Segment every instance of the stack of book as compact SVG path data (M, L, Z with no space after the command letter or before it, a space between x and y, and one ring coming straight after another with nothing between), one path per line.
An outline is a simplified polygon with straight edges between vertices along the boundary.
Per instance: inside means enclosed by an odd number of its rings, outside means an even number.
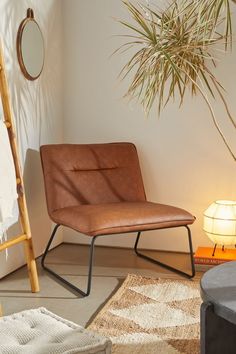
M207 270L212 267L221 264L225 262L236 260L236 249L226 248L223 250L220 248L216 248L214 256L212 256L213 252L213 247L198 247L198 248L194 256L194 260L196 269L198 271L202 271Z

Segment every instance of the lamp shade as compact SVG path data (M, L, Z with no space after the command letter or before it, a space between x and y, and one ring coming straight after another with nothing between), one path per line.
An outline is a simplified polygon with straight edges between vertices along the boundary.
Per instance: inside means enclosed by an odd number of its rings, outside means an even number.
M226 245L236 245L236 201L218 200L211 204L204 213L204 224L203 228L207 235L215 244Z

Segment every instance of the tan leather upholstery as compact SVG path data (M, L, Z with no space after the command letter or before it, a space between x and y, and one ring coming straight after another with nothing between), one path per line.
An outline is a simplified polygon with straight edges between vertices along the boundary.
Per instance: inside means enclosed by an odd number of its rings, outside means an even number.
M123 202L119 203L114 203L94 205L84 205L69 207L57 210L52 213L52 218L54 222L70 227L87 235L93 236L100 235L120 233L135 231L154 230L154 229L180 226L182 225L191 224L194 220L193 216L184 210L178 208L165 205L148 202Z
M55 210L70 206L90 204L111 203L125 201L142 201L146 200L136 149L133 144L125 143L116 143L112 144L78 145L69 144L57 145L47 145L41 147L41 154L43 166L47 201L49 215Z
M171 206L148 202L146 200L140 168L136 148L132 143L111 143L105 144L75 145L71 144L47 145L41 147L41 154L44 176L48 212L51 218L55 223L67 226L85 234L91 236L157 229L162 228L182 226L192 224L195 218L185 210Z

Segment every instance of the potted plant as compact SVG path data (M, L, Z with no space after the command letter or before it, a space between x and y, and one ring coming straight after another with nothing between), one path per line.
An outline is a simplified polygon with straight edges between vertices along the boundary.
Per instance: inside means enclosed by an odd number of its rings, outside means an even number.
M125 96L138 99L143 106L146 114L148 115L153 104L158 101L158 113L169 103L170 99L177 97L182 106L187 90L191 89L191 95L200 94L203 98L208 107L214 124L228 150L236 162L236 157L217 121L210 97L220 99L225 108L227 116L235 129L236 124L230 112L224 96L224 91L223 87L214 74L217 59L220 51L230 50L232 46L232 25L230 5L230 0L171 0L163 10L154 5L144 4L135 5L128 0L122 0L132 18L132 22L118 21L130 31L125 37L128 41L121 46L116 52L135 50L130 59L120 73L123 80L127 75L132 76L130 85Z

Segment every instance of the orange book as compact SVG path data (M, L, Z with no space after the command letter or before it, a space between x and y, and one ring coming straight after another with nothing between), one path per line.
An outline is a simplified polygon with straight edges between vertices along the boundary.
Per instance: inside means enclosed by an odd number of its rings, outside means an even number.
M223 250L220 248L216 248L214 256L212 256L213 251L213 247L198 247L198 248L194 256L195 265L196 264L211 265L215 265L230 261L236 260L236 249L226 248Z

